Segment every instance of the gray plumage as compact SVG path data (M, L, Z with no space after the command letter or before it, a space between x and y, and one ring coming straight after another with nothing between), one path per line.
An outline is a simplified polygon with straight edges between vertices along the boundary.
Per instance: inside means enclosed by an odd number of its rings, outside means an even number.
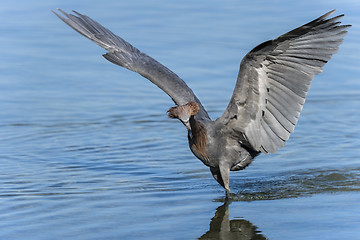
M63 16L54 12L58 17L75 30L108 51L103 56L111 62L138 73L152 82L169 95L178 107L169 108L169 117L178 119L187 127L190 149L203 163L209 167L215 179L230 193L229 182L229 171L245 169L259 153L274 153L285 145L297 122L314 75L322 72L322 68L338 50L348 29L352 25L341 25L340 20L344 15L329 18L336 10L331 11L316 19L277 38L260 44L248 53L242 60L235 88L231 99L226 109L221 117L212 121L199 100L192 91L180 77L154 59L138 50L130 44L87 16L74 12L77 15L69 14L59 9Z

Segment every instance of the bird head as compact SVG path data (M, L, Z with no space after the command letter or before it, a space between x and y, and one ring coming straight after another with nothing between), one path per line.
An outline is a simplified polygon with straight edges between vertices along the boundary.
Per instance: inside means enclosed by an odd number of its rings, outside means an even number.
M167 111L169 119L170 118L175 118L179 119L190 131L190 126L189 121L191 117L197 115L200 109L198 103L194 102L189 102L187 104L175 107L172 107Z

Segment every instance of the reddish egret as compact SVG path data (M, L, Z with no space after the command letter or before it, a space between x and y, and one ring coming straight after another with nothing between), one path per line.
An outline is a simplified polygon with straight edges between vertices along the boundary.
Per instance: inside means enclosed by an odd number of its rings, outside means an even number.
M236 84L233 94L227 107L222 116L214 121L210 117L194 93L180 77L154 59L139 50L95 21L86 16L74 11L75 15L67 13L59 9L60 13L54 13L70 27L108 51L103 56L111 62L138 73L152 82L170 96L177 106L168 110L168 117L178 119L187 127L189 145L193 154L209 167L214 178L226 191L226 197L230 193L229 182L229 172L245 169L259 153L274 153L285 145L297 122L314 75L322 72L322 68L338 50L338 48L351 25L341 25L340 20L344 15L329 18L336 10L331 11L310 22L272 40L267 41L257 46L246 55L241 62Z

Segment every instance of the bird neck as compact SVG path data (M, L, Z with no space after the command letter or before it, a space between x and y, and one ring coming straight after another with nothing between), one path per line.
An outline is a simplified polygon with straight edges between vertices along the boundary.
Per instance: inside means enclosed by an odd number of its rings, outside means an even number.
M194 118L194 116L192 116L189 121L190 123L191 130L191 135L189 136L189 140L191 145L195 145L196 150L202 153L205 153L207 149L207 137L206 130L203 124L199 121Z

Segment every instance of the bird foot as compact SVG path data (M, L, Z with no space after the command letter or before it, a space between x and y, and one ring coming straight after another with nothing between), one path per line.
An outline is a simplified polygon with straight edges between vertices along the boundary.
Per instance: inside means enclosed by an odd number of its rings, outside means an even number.
M235 196L235 194L230 191L232 190L228 189L225 189L226 191L225 199L227 200L233 196Z

